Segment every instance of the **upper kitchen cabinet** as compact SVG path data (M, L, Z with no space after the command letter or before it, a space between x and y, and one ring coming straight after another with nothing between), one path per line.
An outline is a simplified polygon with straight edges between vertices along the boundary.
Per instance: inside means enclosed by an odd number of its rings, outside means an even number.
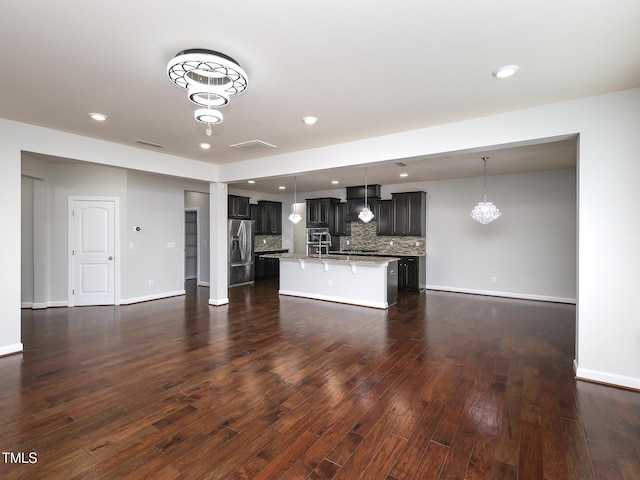
M340 202L340 200L336 198L318 198L314 199L307 199L306 202L307 228L326 227L333 231L336 227L336 210L337 206Z
M392 235L393 233L392 226L393 228L393 215L392 200L380 200L376 203L376 207L374 211L375 217L377 224L377 235Z
M249 197L238 196L234 195L228 195L228 218L233 219L250 219L250 208Z
M426 192L407 192L403 193L392 193L392 235L419 236L424 236L426 231Z
M282 202L266 201L258 201L256 212L256 234L269 235L282 235Z
M336 210L335 219L335 228L329 231L330 235L341 236L351 236L351 223L347 222L347 202L341 202L335 205Z

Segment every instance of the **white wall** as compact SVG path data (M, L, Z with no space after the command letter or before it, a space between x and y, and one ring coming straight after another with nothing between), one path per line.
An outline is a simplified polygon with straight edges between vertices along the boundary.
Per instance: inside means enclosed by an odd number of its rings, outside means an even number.
M427 279L428 288L566 302L576 302L576 217L576 169L570 169L520 174L492 176L488 177L488 200L493 201L502 213L501 217L485 226L470 218L470 211L483 197L483 181L480 177L425 183L419 188L428 192Z
M20 255L20 210L12 206L20 196L20 151L28 151L197 179L211 182L212 187L222 190L225 182L245 180L248 171L253 177L300 174L310 165L317 169L463 150L476 150L497 145L527 143L540 139L579 134L578 203L578 318L576 368L578 376L640 389L640 327L636 297L640 287L640 256L637 249L637 239L640 234L640 219L635 210L640 201L640 163L636 160L640 145L640 88L621 92L560 103L306 151L217 166L5 120L0 120L0 202L5 233L0 239L0 310L3 314L0 324L0 355L20 349ZM212 303L223 303L224 291L220 279L226 279L225 263L217 259L224 254L221 248L212 253ZM212 202L212 238L221 238L225 198L221 196Z
M185 189L208 190L208 183L199 182L99 165L70 162L46 162L25 152L22 163L23 172L43 180L46 187L46 198L38 208L47 212L46 219L49 239L43 257L47 263L48 279L45 306L68 306L67 289L68 263L68 196L103 196L118 197L120 201L120 291L117 296L123 304L184 293L184 223ZM206 196L205 214L208 218L208 195L199 193ZM30 249L30 240L26 239L22 246ZM143 227L140 232L133 231L136 225ZM208 220L205 234L208 240ZM30 206L23 204L23 210Z

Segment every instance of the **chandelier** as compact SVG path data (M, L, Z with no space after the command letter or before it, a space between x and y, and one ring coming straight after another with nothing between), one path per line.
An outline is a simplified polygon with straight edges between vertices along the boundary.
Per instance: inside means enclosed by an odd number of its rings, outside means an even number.
M294 177L294 199L292 211L288 218L292 223L296 224L300 222L302 218L300 214L296 212L297 194L297 177Z
M187 91L188 99L198 107L194 114L195 120L207 125L206 134L210 136L212 132L211 126L223 122L223 116L217 109L228 105L231 96L242 93L247 87L248 81L246 73L234 59L221 53L204 49L190 49L179 52L167 65L167 73L170 80L177 86Z
M369 222L374 218L374 214L370 209L368 203L368 199L367 194L368 190L367 177L367 169L365 166L365 204L363 208L358 215L358 218L365 223Z
M486 163L489 157L483 157L484 165L484 201L477 204L473 209L470 214L472 218L482 224L487 224L501 216L501 213L497 207L491 202L487 202L486 197Z

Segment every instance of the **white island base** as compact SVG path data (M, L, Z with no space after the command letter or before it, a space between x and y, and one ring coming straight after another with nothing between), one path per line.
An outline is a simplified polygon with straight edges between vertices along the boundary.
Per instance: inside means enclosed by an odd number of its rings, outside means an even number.
M398 258L387 258L331 256L321 258L290 255L277 256L280 260L280 294L385 309L396 302L398 283Z

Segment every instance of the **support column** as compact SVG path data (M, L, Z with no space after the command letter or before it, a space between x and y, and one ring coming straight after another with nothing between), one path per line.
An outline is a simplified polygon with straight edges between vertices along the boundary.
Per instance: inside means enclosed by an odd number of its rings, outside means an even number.
M21 150L7 145L11 143L0 134L0 163L2 167L2 175L0 175L0 204L2 211L2 221L3 235L0 235L0 313L0 356L20 352L24 349L21 341L21 315L20 311L21 299L21 208L17 203L21 198Z
M228 279L227 254L228 250L227 241L227 218L228 214L227 203L227 185L224 183L210 183L210 190L210 293L209 304L216 306L224 305L229 303L228 294Z

